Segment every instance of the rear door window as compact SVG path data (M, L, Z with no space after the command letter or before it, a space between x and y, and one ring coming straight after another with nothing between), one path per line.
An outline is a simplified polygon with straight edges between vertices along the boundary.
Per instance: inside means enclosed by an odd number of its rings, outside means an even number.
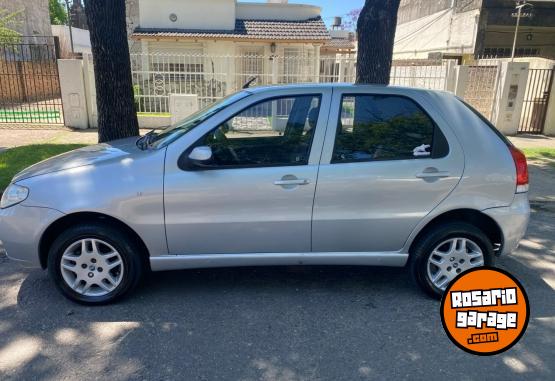
M417 159L428 158L437 158L445 156L448 152L447 142L441 131L423 109L412 100L406 97L394 95L373 95L347 95L342 98L341 105L341 113L338 123L336 137L332 159L332 163L342 163L372 161Z

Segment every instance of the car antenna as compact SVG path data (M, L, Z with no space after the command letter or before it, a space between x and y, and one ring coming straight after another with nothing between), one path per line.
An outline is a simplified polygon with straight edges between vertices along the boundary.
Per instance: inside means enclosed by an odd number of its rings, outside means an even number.
M242 87L242 89L248 89L251 85L254 82L259 78L256 76L252 76L252 77L248 79Z

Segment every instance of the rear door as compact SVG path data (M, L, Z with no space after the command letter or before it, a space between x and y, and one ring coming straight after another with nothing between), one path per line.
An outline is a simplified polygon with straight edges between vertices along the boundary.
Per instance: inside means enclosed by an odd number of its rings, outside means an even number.
M426 93L412 92L410 97L398 94L399 89L384 88L378 92L364 91L365 87L334 91L330 116L318 179L313 216L313 252L383 252L400 250L417 223L438 205L456 186L463 172L464 160L462 150L450 128L432 108L422 106L427 102Z

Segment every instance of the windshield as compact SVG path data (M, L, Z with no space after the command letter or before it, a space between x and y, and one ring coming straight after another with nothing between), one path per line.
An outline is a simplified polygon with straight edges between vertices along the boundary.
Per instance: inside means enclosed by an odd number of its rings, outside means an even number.
M148 146L152 148L156 148L167 145L196 127L224 108L250 95L250 93L246 91L240 91L224 98L192 114L186 118L162 130L151 132L148 137Z

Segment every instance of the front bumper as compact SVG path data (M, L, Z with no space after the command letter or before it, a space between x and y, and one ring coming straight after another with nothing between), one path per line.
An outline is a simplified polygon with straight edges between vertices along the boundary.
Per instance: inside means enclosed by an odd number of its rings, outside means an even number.
M39 243L43 233L50 224L64 215L64 214L56 210L42 207L30 207L19 204L5 209L0 209L0 240L9 258L22 262L24 266L35 267L40 267L39 250Z
M520 240L524 237L527 229L530 217L530 209L528 193L520 193L515 195L515 197L511 205L507 207L502 207L487 209L483 211L486 214L495 220L501 229L503 236L503 246L499 255L509 254L517 248Z

